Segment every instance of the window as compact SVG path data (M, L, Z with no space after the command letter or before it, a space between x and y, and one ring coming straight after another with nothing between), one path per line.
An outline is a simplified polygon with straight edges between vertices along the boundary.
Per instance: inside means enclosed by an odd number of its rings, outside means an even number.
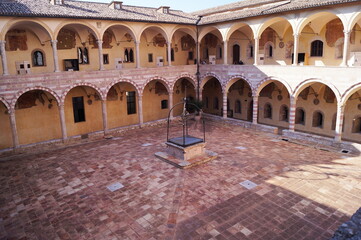
M222 59L222 47L219 45L217 45L216 56L217 59Z
M282 105L280 109L280 114L279 118L281 122L282 121L288 122L289 115L289 111L287 106L286 105Z
M312 126L315 127L323 128L323 115L320 111L316 111L313 113L313 117Z
M174 49L172 47L171 52L171 61L174 61Z
M295 122L296 124L300 124L305 125L305 112L302 108L298 108L296 109Z
M266 103L264 107L264 118L267 118L272 119L272 108L271 104L267 103Z
M253 53L254 55L253 51L254 53L253 46L250 42L247 47L246 54L247 52L247 58L253 58Z
M168 107L168 100L162 100L161 103L161 109L167 109Z
M194 59L194 55L193 52L188 52L188 60L193 60Z
M322 57L323 55L323 42L319 40L316 40L311 43L311 56L317 56Z
M132 48L126 48L124 51L124 62L134 62L134 52Z
M84 122L85 120L85 113L83 97L73 97L72 100L73 105L74 121L75 123L80 122Z
M149 54L148 55L148 62L153 62L153 54L151 53Z
M268 58L273 58L273 53L274 47L272 42L267 42L265 45L265 56Z
M215 109L219 109L219 102L217 97L214 98L213 108Z
M361 116L357 116L359 117L355 117L353 120L352 129L352 133L361 133Z
M135 91L130 91L132 92L126 92L127 104L127 111L128 115L133 114L137 113L136 112L136 98Z
M103 54L103 64L109 64L109 55L107 54Z
M241 104L240 100L236 100L235 105L235 113L241 113Z
M45 64L44 53L41 51L37 50L33 52L32 56L33 62L33 66L45 66Z

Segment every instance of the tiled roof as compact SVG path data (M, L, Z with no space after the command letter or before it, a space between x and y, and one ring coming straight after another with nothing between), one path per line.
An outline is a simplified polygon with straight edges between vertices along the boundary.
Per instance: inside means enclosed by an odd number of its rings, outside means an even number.
M109 8L107 3L84 2L73 0L65 0L64 5L51 5L48 0L0 0L0 16L25 16L48 17L80 18L105 19L133 21L158 22L170 23L195 24L199 16L203 16L199 24L201 25L227 21L257 16L296 10L326 6L346 3L361 2L361 0L246 0L192 13L186 13L181 11L169 9L169 14L161 13L155 8L131 6L123 4L122 10L118 10Z
M109 8L107 3L85 2L70 0L65 0L63 5L53 5L49 3L49 0L6 0L4 1L0 1L0 15L13 16L26 16L49 17L80 18L105 19L136 21L158 22L194 24L197 18L194 15L180 11L170 9L168 15L157 11L157 8L140 7L124 5L120 10Z
M319 7L339 4L357 2L361 2L361 0L245 0L240 2L229 4L214 8L196 12L192 13L203 17L199 24L208 24L227 21L244 18L283 12Z

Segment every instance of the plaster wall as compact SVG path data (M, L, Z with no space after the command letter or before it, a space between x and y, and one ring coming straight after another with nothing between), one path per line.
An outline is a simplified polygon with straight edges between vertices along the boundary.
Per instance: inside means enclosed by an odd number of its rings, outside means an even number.
M9 148L13 146L12 139L12 135L11 131L9 114L6 114L7 110L4 104L0 102L0 145L0 149L2 149Z

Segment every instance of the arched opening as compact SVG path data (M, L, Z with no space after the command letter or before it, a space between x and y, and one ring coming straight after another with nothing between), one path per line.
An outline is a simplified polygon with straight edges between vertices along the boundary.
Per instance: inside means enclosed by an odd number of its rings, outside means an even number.
M230 61L229 62L233 64L247 64L249 65L254 63L253 56L253 52L254 40L253 32L249 25L245 23L235 23L230 29L228 35L227 34L227 39L229 46L234 46L238 45L239 49L232 49L232 53L229 57Z
M323 55L323 42L319 40L316 40L311 43L311 48L310 53L311 51L311 57L322 57Z
M344 116L344 122L343 126L344 130L342 134L342 139L355 142L361 142L359 127L360 126L361 108L361 89L360 87L353 90L345 103Z
M64 107L65 111L65 120L67 128L67 132L68 136L72 136L83 135L82 137L87 138L89 133L101 131L103 127L102 109L101 102L101 96L96 89L88 86L78 86L73 88L66 94Z
M4 103L0 101L0 123L1 121L0 128L0 149L4 149L8 148L13 147L13 142L10 122L9 113L8 109L7 108Z
M160 80L151 80L145 87L143 91L143 96L142 100L143 106L143 116L144 122L147 122L167 118L169 110L172 106L169 105L169 93L167 88L166 83Z
M161 27L152 26L147 28L142 32L140 40L140 49L143 49L140 52L140 58L142 59L141 64L142 67L160 67L165 66L168 60L167 56L168 52L167 48L167 44L168 40L166 34ZM149 61L144 61L143 59L147 59ZM147 54L151 54L152 58Z
M250 107L251 109L251 113L252 111L253 106L249 104L252 100L252 92L251 88L247 82L243 79L234 79L229 82L227 86L229 86L228 90L227 95L230 101L230 105L228 108L229 115L233 115L233 118L247 121L251 121L248 118L248 112Z
M174 32L172 36L172 44L173 56L172 65L192 65L196 63L196 50L195 33L192 29L186 28L181 27Z
M60 117L56 98L48 92L41 90L31 90L21 95L17 100L15 107L15 112L16 122L19 144L22 145L46 141L55 139L59 139L63 136L61 134Z
M217 46L223 46L222 42L222 38L218 30L214 30L208 33L201 39L200 50L202 54L201 55L201 63L204 64L221 64L223 63L223 59L219 58L217 60Z
M222 113L222 108L221 106L223 105L221 101L223 98L222 92L222 88L219 82L216 78L210 78L204 85L202 93L203 101L207 102L208 100L208 106L206 103L203 109L205 113L208 113L216 115L222 116L223 112Z
M233 52L232 50L233 56L233 64L240 64L240 46L238 44L234 44L236 45L233 45Z
M136 124L139 122L138 111L138 106L137 108L138 102L137 91L135 87L131 84L126 82L119 82L110 88L107 94L107 103L108 125L109 129Z
M201 109L201 103L196 102L196 95L195 88L190 79L185 78L181 78L176 81L176 82L173 89L173 105L174 105L180 102L185 98L190 102L200 107ZM182 108L179 107L174 109L173 115L176 116L180 115L182 112Z
M53 57L50 34L46 28L38 23L30 21L21 21L12 25L6 33L5 38L6 43L5 48L7 55L8 69L10 74L15 75L22 75L34 73L54 72L54 66L53 61L46 62L45 59L52 59Z
M333 137L335 133L334 128L336 124L334 119L333 122L333 117L337 110L337 100L335 95L331 88L324 84L318 82L315 82L304 85L298 92L296 104L296 109L303 109L303 114L298 115L296 110L296 121L295 130L304 132L308 132L320 135L325 136ZM304 121L297 122L297 117L300 116L300 120L302 115L304 116ZM322 116L319 114L322 110ZM319 123L322 119L322 125Z
M260 123L272 126L275 126L283 128L288 128L289 126L288 122L289 114L290 97L287 88L282 83L278 81L273 80L268 82L268 84L264 86L260 92L259 97L259 112L262 113L262 109L264 114L259 114L258 121Z
M305 125L305 121L306 117L305 116L305 112L303 108L297 108L296 111L295 120L295 124L298 124Z
M357 116L353 119L352 132L353 133L361 134L361 116Z

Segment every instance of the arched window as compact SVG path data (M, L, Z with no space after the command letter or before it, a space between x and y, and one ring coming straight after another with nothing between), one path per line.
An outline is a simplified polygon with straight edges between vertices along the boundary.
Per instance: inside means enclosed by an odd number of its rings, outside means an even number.
M254 53L252 52L254 52L252 43L249 43L247 47L246 54L247 52L247 57L248 59L253 58Z
M217 45L216 56L217 59L222 59L222 47L219 45Z
M323 42L319 40L316 40L311 43L311 56L317 56L322 57L323 55Z
M134 62L134 54L133 49L130 49L129 52L129 62Z
M264 118L267 118L272 119L272 107L270 103L266 103L264 107Z
M319 111L315 111L313 114L312 126L315 127L323 128L323 124L324 118L323 113Z
M289 110L287 106L286 105L282 105L280 109L280 111L279 120L282 121L288 122L289 116Z
M298 108L296 109L295 122L296 124L300 124L305 125L305 112L302 108Z
M174 61L174 50L175 49L171 48L171 61Z
M219 102L217 97L214 98L213 108L215 109L219 109Z
M235 113L241 113L241 104L240 100L236 100L235 103Z
M45 66L45 56L43 52L39 50L35 50L32 54L33 67L34 66Z
M240 60L240 46L238 44L234 44L233 47L233 64L239 64Z
M124 54L124 62L129 62L129 54L128 49L125 49Z
M356 116L353 120L352 129L352 133L361 133L361 116Z
M272 42L267 42L265 45L264 50L265 48L265 57L269 58L273 58L273 53L274 47Z

